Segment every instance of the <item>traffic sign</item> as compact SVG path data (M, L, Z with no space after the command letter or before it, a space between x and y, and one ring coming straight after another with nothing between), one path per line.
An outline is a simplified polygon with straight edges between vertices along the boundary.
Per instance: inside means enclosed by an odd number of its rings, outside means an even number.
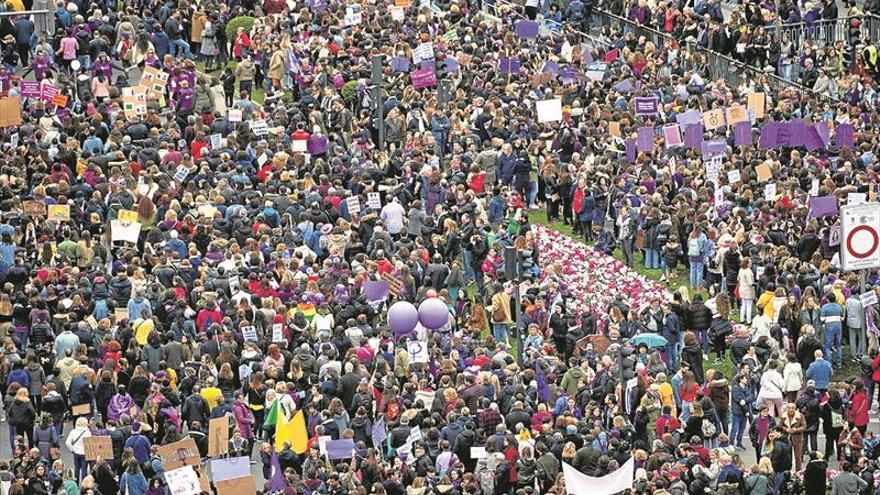
M841 265L843 270L848 271L871 269L880 267L880 203L864 203L858 205L841 207L841 233L840 237L841 255Z

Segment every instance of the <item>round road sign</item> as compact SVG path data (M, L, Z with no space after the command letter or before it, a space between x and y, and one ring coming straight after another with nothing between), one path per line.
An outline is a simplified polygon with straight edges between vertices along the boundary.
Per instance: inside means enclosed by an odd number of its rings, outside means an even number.
M846 247L849 255L858 259L863 259L871 256L876 252L880 243L880 237L877 232L872 226L866 225L860 225L851 230L848 235L846 241Z

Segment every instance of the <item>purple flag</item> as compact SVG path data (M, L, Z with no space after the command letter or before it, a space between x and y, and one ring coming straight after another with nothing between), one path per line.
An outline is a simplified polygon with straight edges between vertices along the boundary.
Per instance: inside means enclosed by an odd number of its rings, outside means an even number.
M405 72L409 71L410 64L407 58L400 57L396 57L391 60L391 67L394 72Z
M582 61L587 64L593 63L592 49L593 48L588 46L587 48L583 50L582 57Z
M653 143L654 129L651 127L641 127L638 129L637 140L637 148L639 152L645 152L649 153L653 151Z
M575 68L567 67L560 70L560 76L563 84L568 84L574 82L578 80L579 73Z
M373 426L371 436L374 448L380 446L384 442L387 437L387 431L384 422L384 418L379 418Z
M500 63L501 73L505 75L516 75L520 72L521 63L518 58L507 58L505 57L500 59Z
M702 124L698 123L696 123L685 126L684 139L685 146L691 149L700 149L703 139L703 131Z
M541 402L549 402L552 394L545 375L537 360L534 362L535 377L537 385L537 392Z
M559 70L558 64L552 61L547 60L543 66L541 70L542 73L546 73L549 72L554 74L558 74Z
M762 126L759 141L759 149L764 150L776 148L778 141L778 131L781 126L776 121L771 121Z
M837 127L835 140L838 147L841 148L847 147L852 148L854 145L854 139L853 126L850 124L839 124Z
M821 148L825 145L824 144L815 125L811 125L806 128L806 132L804 138L804 145L807 150L811 152Z
M419 62L420 69L425 70L429 70L434 71L436 68L436 61L433 59L424 59Z
M632 163L636 162L637 148L635 140L630 138L626 140L625 144L626 146L626 158L628 162Z
M723 140L714 140L712 141L703 141L701 144L701 152L703 161L708 160L715 157L726 155L727 151L727 143Z
M272 473L270 481L270 490L275 491L283 491L286 489L287 485L283 470L281 468L277 453L272 447L271 464L271 471Z
M538 22L530 20L521 20L516 23L515 29L517 36L521 38L532 39L537 38L539 31L539 26Z
M809 205L810 211L809 216L812 218L821 218L829 216L836 216L838 212L837 200L836 196L822 196L820 197L811 197L809 200Z
M328 456L328 458L332 460L341 459L348 459L352 458L355 447L354 441L351 439L342 439L338 440L328 440L325 445Z
M458 61L455 57L447 55L444 61L445 63L445 70L448 74L448 72L452 72L459 69L460 65Z
M791 120L788 124L789 134L789 146L794 147L803 146L806 135L806 126L804 120L801 118Z
M740 147L750 146L753 144L752 135L752 127L750 122L748 120L736 123L734 129L735 146Z
M385 299L390 294L389 281L383 280L381 281L368 281L364 282L362 291L368 302L380 301Z

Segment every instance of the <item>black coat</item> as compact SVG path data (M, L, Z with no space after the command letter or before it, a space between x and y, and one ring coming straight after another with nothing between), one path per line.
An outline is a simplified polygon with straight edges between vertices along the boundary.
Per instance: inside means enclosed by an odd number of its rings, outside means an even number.
M689 326L694 330L702 331L706 330L710 327L712 319L712 313L706 305L702 303L698 304L691 305L690 311Z

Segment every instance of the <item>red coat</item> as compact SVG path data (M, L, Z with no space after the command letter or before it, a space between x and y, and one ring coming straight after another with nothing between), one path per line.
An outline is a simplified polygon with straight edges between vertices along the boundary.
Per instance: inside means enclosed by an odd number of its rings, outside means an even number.
M872 376L872 380L876 382L880 382L880 353L872 362L872 367L873 371Z
M864 391L853 394L851 398L851 404L849 412L850 420L857 426L866 426L869 422L869 413L868 415L869 406L867 394Z

